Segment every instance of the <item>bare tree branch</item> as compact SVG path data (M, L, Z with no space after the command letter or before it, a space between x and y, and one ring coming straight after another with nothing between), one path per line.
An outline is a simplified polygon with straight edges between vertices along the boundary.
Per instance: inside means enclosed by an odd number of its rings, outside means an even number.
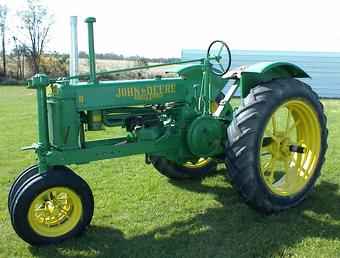
M33 73L39 73L41 56L43 55L43 50L44 50L50 28L52 26L52 22L51 17L48 13L46 6L42 5L40 0L26 0L27 8L17 13L21 21L23 30L27 36L26 39L21 40L24 42L27 41L30 43L24 44L28 46L27 49L30 55L30 59L32 63L32 69Z

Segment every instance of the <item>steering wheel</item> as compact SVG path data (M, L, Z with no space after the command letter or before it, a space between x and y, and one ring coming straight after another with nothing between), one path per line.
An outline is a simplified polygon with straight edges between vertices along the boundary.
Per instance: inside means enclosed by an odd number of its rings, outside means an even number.
M223 41L219 40L215 40L209 45L207 53L207 58L209 62L211 65L212 70L211 70L215 75L222 76L228 72L231 66L231 52L227 44Z

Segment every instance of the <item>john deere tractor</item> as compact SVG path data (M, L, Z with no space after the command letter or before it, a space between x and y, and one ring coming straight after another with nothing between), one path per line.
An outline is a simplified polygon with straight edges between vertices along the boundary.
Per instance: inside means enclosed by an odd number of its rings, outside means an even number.
M205 176L215 170L218 163L225 163L233 185L247 204L260 212L269 213L281 211L297 205L308 196L320 174L327 147L326 117L318 96L301 78L309 77L303 70L294 64L283 62L266 62L231 70L231 55L228 46L222 41L212 41L204 58L168 64L163 64L101 72L96 73L93 30L94 17L86 18L88 29L90 73L53 80L42 74L35 75L29 82L28 88L36 90L37 98L38 142L27 148L35 150L37 157L37 164L25 169L14 182L9 192L8 203L13 226L17 234L25 241L33 245L56 243L79 234L90 224L94 207L93 195L87 183L78 175L66 166L145 153L146 162L151 163L161 174L175 180L199 178ZM152 79L104 81L99 79L104 75L171 65L172 77L157 76ZM124 128L124 137L115 136L91 140L87 136L94 131L101 131L110 127ZM241 104L236 108L231 106L231 99L237 92Z

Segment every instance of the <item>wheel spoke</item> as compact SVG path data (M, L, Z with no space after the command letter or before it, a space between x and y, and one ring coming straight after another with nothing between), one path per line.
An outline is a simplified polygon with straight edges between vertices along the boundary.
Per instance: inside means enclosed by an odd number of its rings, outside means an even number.
M291 125L287 130L286 128L286 132L287 136L294 128L298 128L296 127L300 124L300 120L297 121Z
M272 122L273 131L273 135L275 135L277 131L277 125L275 115L275 113L274 113L271 118Z
M218 53L218 56L220 56L224 47L224 45L222 43Z
M288 130L290 127L290 121L291 113L287 107L287 112L286 127L286 131L285 129L286 136L288 134Z
M289 162L286 160L283 161L284 165L285 173L287 180L285 181L289 182L291 169L290 170Z
M285 191L290 192L294 189L297 183L297 180L299 180L298 175L298 170L295 168L290 167L290 162L288 161L284 161L285 175L285 184L284 182L285 187Z
M272 158L264 167L263 170L264 172L263 173L267 181L271 184L274 182L274 169L276 162L276 160Z

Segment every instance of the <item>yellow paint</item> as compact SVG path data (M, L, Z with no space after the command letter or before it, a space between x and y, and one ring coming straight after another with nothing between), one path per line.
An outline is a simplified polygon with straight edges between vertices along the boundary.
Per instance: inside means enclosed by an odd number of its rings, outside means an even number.
M51 85L47 87L46 88L46 96L50 97L51 95L52 97L52 89Z
M149 100L161 98L167 95L176 93L176 84L164 84L160 85L154 85L139 87L127 87L117 88L116 90L115 97L121 98L122 97L130 97L136 100Z
M184 167L194 169L202 168L208 165L211 160L210 158L204 159L206 158L200 158L197 162L193 163L194 162L187 162L183 164Z
M54 85L48 85L50 86L46 87L46 95L49 97L58 95L57 94L57 87Z
M83 212L83 206L80 197L71 189L64 187L55 187L48 189L38 195L31 203L28 213L28 221L31 228L39 235L46 237L59 237L64 235L73 230L81 219Z
M268 121L262 139L262 143L260 149L260 174L267 188L273 193L280 196L294 196L304 189L312 177L315 171L318 162L321 149L321 130L317 113L311 105L302 100L290 100L280 106L272 115ZM288 147L292 145L300 146L304 148L304 153L291 152ZM263 138L271 139L270 144L263 145Z
M83 105L85 102L85 97L83 96L79 96L78 100L79 102L79 104Z
M93 115L92 118L92 122L96 122L94 123L98 122L102 122L102 115L101 114L97 114L97 113Z
M219 104L215 101L211 101L211 112L214 113L217 109L219 106Z

